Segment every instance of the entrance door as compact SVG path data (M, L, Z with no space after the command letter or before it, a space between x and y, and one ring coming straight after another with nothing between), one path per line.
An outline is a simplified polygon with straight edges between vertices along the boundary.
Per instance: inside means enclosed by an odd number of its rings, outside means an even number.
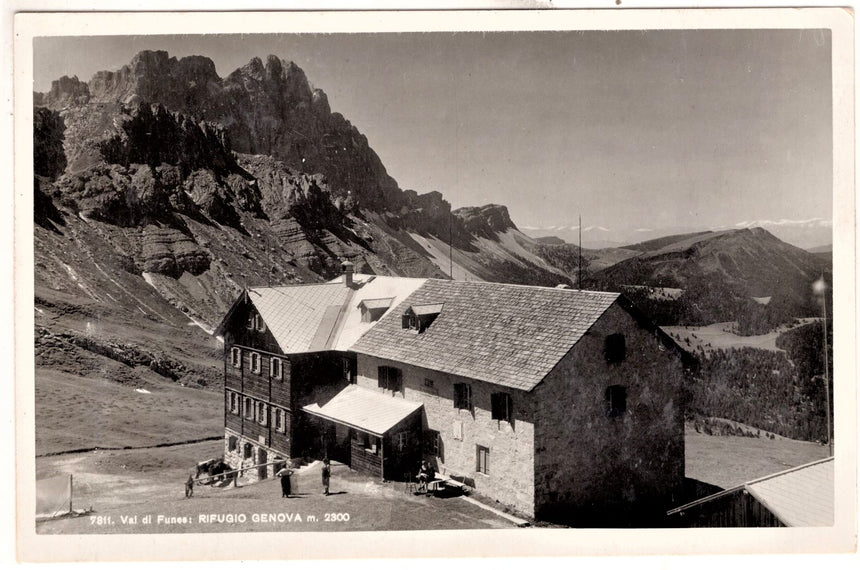
M267 457L267 453L265 449L260 448L258 456L258 478L261 480L267 478L267 467L266 463L268 463Z

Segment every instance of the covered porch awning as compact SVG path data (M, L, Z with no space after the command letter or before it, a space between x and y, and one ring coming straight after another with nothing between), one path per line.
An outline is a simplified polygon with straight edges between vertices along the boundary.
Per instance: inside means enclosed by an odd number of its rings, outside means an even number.
M423 404L384 394L354 385L349 385L323 406L314 403L303 407L303 411L315 416L380 437L421 408Z

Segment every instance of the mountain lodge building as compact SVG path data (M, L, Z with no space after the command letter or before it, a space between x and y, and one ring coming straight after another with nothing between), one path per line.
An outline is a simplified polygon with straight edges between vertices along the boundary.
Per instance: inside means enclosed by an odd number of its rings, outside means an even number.
M251 288L242 293L215 332L225 340L225 461L253 479L271 477L285 458L330 458L380 479L397 480L414 475L424 458L441 474L464 481L477 492L526 515L546 518L573 517L580 523L661 512L680 496L684 479L683 367L680 348L617 293L477 282L356 275L347 261L343 277L325 284Z

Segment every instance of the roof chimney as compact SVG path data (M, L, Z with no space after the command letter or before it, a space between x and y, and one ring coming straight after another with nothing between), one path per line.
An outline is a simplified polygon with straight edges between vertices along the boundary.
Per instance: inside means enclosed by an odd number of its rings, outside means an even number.
M342 263L342 267L344 276L344 283L346 287L351 288L353 285L353 272L354 264L347 260Z

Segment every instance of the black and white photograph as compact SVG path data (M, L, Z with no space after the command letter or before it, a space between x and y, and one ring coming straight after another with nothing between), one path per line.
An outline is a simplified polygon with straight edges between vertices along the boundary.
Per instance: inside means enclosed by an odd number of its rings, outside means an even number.
M755 528L833 538L846 523L856 535L856 413L853 140L844 141L854 64L842 69L845 22L823 9L749 25L653 25L579 25L576 19L518 25L515 13L497 13L464 30L457 13L437 13L441 26L372 26L367 14L330 29L285 18L284 31L225 29L225 14L212 29L155 28L86 26L73 19L26 26L29 73L16 129L30 164L16 173L33 218L17 245L17 327L29 368L17 372L19 478L33 495L19 504L18 525L33 540L72 535L307 535L338 544L360 532L449 531L439 536L510 536L522 541L602 529L608 538L637 528L675 533ZM786 548L785 541L749 538L765 551ZM416 540L415 555L434 551Z

